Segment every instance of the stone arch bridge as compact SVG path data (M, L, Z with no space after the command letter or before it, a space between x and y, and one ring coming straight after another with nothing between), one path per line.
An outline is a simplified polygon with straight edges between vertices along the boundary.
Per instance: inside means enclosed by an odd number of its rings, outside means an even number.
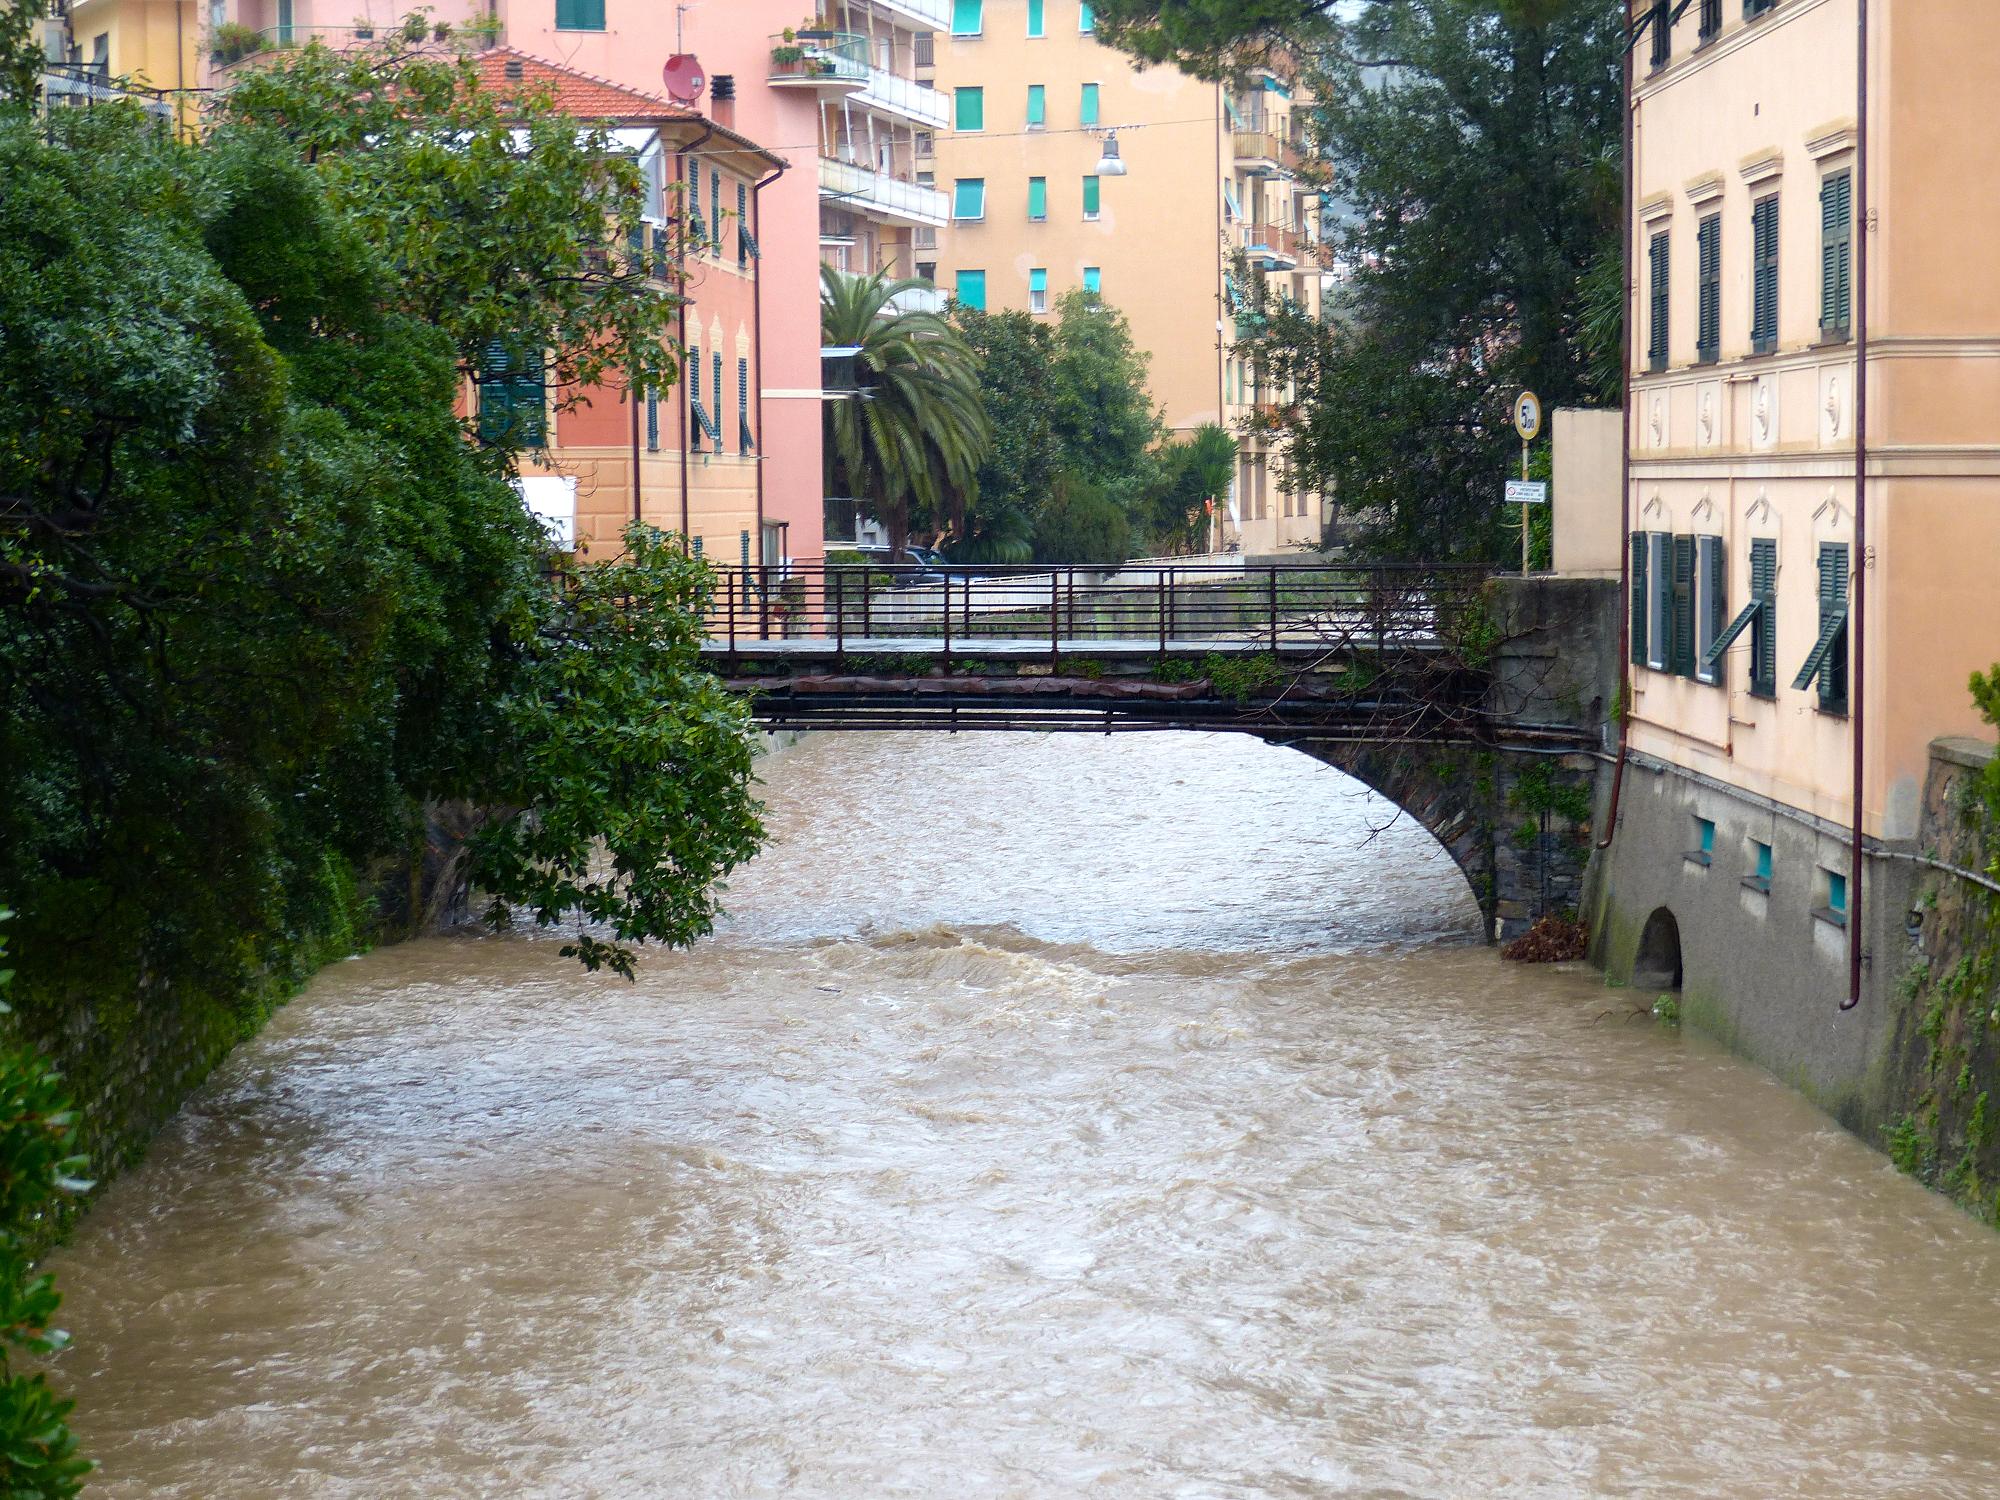
M1298 749L1353 775L1423 824L1451 853L1479 901L1490 936L1511 938L1544 912L1580 909L1616 664L1614 585L1596 580L1492 576L1480 570L1233 562L1024 569L842 567L721 569L705 656L731 687L749 696L758 725L773 730L955 732L988 731L1119 733L1182 730L1245 733Z

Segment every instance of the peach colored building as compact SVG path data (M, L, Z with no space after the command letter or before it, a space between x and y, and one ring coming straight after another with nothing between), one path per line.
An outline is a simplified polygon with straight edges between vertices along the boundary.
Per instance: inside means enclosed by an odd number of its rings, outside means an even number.
M1835 1022L1854 957L1873 995L1894 984L1904 916L1897 893L1919 826L1933 739L1985 733L1967 696L1968 675L2000 658L2000 285L1984 273L2000 218L2000 154L1983 122L2000 41L2000 7L1987 0L1873 0L1863 94L1859 0L1636 0L1629 324L1633 358L1628 413L1629 733L1634 765L1610 872L1625 949L1660 955L1658 917L1678 929L1673 968L1710 992L1695 1008L1758 1055L1785 1056L1802 1028L1823 1028L1820 1084L1858 1077L1883 1041L1867 1019ZM1858 525L1857 430L1865 442L1866 536ZM1871 852L1856 869L1849 840L1858 816Z
M698 58L707 85L662 157L667 181L684 181L698 194L705 225L721 227L721 243L687 265L688 380L660 403L661 447L646 447L646 416L640 413L641 510L678 530L680 453L690 455L689 527L711 556L774 563L816 560L823 551L818 270L819 182L808 164L816 157L820 121L816 93L774 75L773 38L801 18L791 0L706 0L681 6L642 0L444 0L431 8L436 19L460 25L485 18L499 44L519 54L661 101L664 66L677 53ZM396 23L407 7L398 0L213 0L211 27L228 21L260 32L275 45L320 36L339 46ZM592 455L591 488L578 473L579 514L630 516L632 411L595 402L588 412L558 426L558 443ZM723 431L720 453L705 428L699 454L676 425L691 419L697 379L711 420ZM737 427L739 373L748 380L750 452L744 452ZM716 505L698 517L691 493L713 494ZM715 360L722 360L722 400L715 404Z
M932 260L919 251L917 268L968 305L1042 313L1074 287L1095 290L1125 315L1148 358L1151 393L1175 433L1217 421L1239 432L1239 472L1216 542L1267 554L1321 540L1321 509L1317 496L1295 495L1281 483L1266 438L1247 429L1251 417L1285 399L1231 352L1241 293L1227 273L1231 251L1247 253L1252 271L1318 311L1320 291L1316 199L1297 179L1292 87L1276 73L1260 73L1239 90L1195 80L1172 68L1137 69L1124 54L1098 43L1089 6L1081 0L955 0L949 36L934 46L936 85L952 101L952 128L936 135L935 182L950 196L952 220ZM1115 130L1125 176L1097 174L1106 135Z
M35 0L42 15L39 40L48 65L40 83L48 107L75 107L128 98L147 110L192 129L201 72L202 19L194 0Z

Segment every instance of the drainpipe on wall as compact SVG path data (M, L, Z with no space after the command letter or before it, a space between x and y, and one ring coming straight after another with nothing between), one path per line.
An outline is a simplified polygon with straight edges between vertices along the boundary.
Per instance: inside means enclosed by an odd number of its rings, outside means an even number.
M1621 224L1621 294L1623 298L1620 353L1621 405L1621 524L1619 616L1619 667L1622 687L1616 760L1604 835L1595 848L1608 850L1615 837L1629 746L1629 725L1636 693L1636 675L1631 662L1630 622L1631 488L1631 379L1634 303L1632 273L1635 184L1636 108L1633 96L1633 52L1636 42L1628 38L1622 61L1623 163L1623 216Z
M761 252L763 247L761 201L761 191L777 182L788 169L788 163L780 162L775 171L752 184L751 200L759 254L752 269L753 295L752 356L755 369L755 405L758 448L755 473L756 516L761 561L766 511L766 454L763 446L768 441L763 402L764 371L762 361L762 285Z
M636 523L643 521L640 465L639 404L639 390L635 372L627 368L628 401L631 411L632 520Z
M1869 68L1870 64L1869 0L1858 0L1856 193L1855 310L1855 535L1850 617L1853 674L1851 715L1852 757L1850 888L1847 905L1849 992L1839 1009L1846 1012L1857 1007L1862 997L1864 954L1864 788L1866 708L1867 492L1868 432L1867 426L1870 239L1869 214L1870 128Z
M678 252L681 292L676 315L678 344L684 355L686 348L687 309L686 287L687 245L683 232L688 220L688 163L690 155L708 141L716 128L713 121L704 121L703 133L676 151L676 180L682 189L681 212L677 220L680 242ZM692 551L689 486L690 481L689 456L693 433L693 412L691 402L683 399L677 403L681 410L679 429L681 439L679 447L680 530L684 555ZM698 212L699 180L693 186Z

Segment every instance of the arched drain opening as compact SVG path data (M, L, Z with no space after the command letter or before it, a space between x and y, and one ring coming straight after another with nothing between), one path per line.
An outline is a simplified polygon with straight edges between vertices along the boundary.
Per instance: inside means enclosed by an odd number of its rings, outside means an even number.
M1652 913L1643 930L1633 968L1632 985L1634 989L1653 991L1680 991L1683 981L1683 966L1677 920L1669 909L1661 906Z

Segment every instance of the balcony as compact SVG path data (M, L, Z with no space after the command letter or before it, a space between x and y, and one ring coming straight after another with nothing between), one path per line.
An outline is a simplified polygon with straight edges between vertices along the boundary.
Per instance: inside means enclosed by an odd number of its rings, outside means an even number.
M1254 178L1295 174L1300 163L1297 148L1282 132L1254 120L1249 126L1233 131L1234 158L1238 167Z
M1300 236L1296 230L1282 225L1253 224L1240 227L1240 236L1243 249L1256 268L1263 271L1291 270L1297 266L1301 257Z
M232 23L216 29L211 37L210 64L218 75L227 75L247 66L267 64L314 41L337 51L369 46L387 32L399 30L411 44L447 45L456 52L481 52L495 45L502 37L499 23L489 20L458 26L440 21L424 25L413 20L386 26L297 24L256 29Z
M856 33L828 31L802 31L789 35L773 35L767 80L773 87L810 89L837 94L854 94L866 87L870 73L867 37Z
M934 286L909 288L889 299L888 306L897 313L923 312L937 314L944 310L946 298L942 290Z
M867 86L851 102L912 122L928 129L943 129L950 118L947 97L940 90L871 66L867 70Z
M898 180L854 163L822 157L818 160L821 199L835 201L848 210L902 224L941 227L949 221L950 198L940 190Z
M951 0L865 0L874 9L905 18L922 29L934 31L949 31Z

